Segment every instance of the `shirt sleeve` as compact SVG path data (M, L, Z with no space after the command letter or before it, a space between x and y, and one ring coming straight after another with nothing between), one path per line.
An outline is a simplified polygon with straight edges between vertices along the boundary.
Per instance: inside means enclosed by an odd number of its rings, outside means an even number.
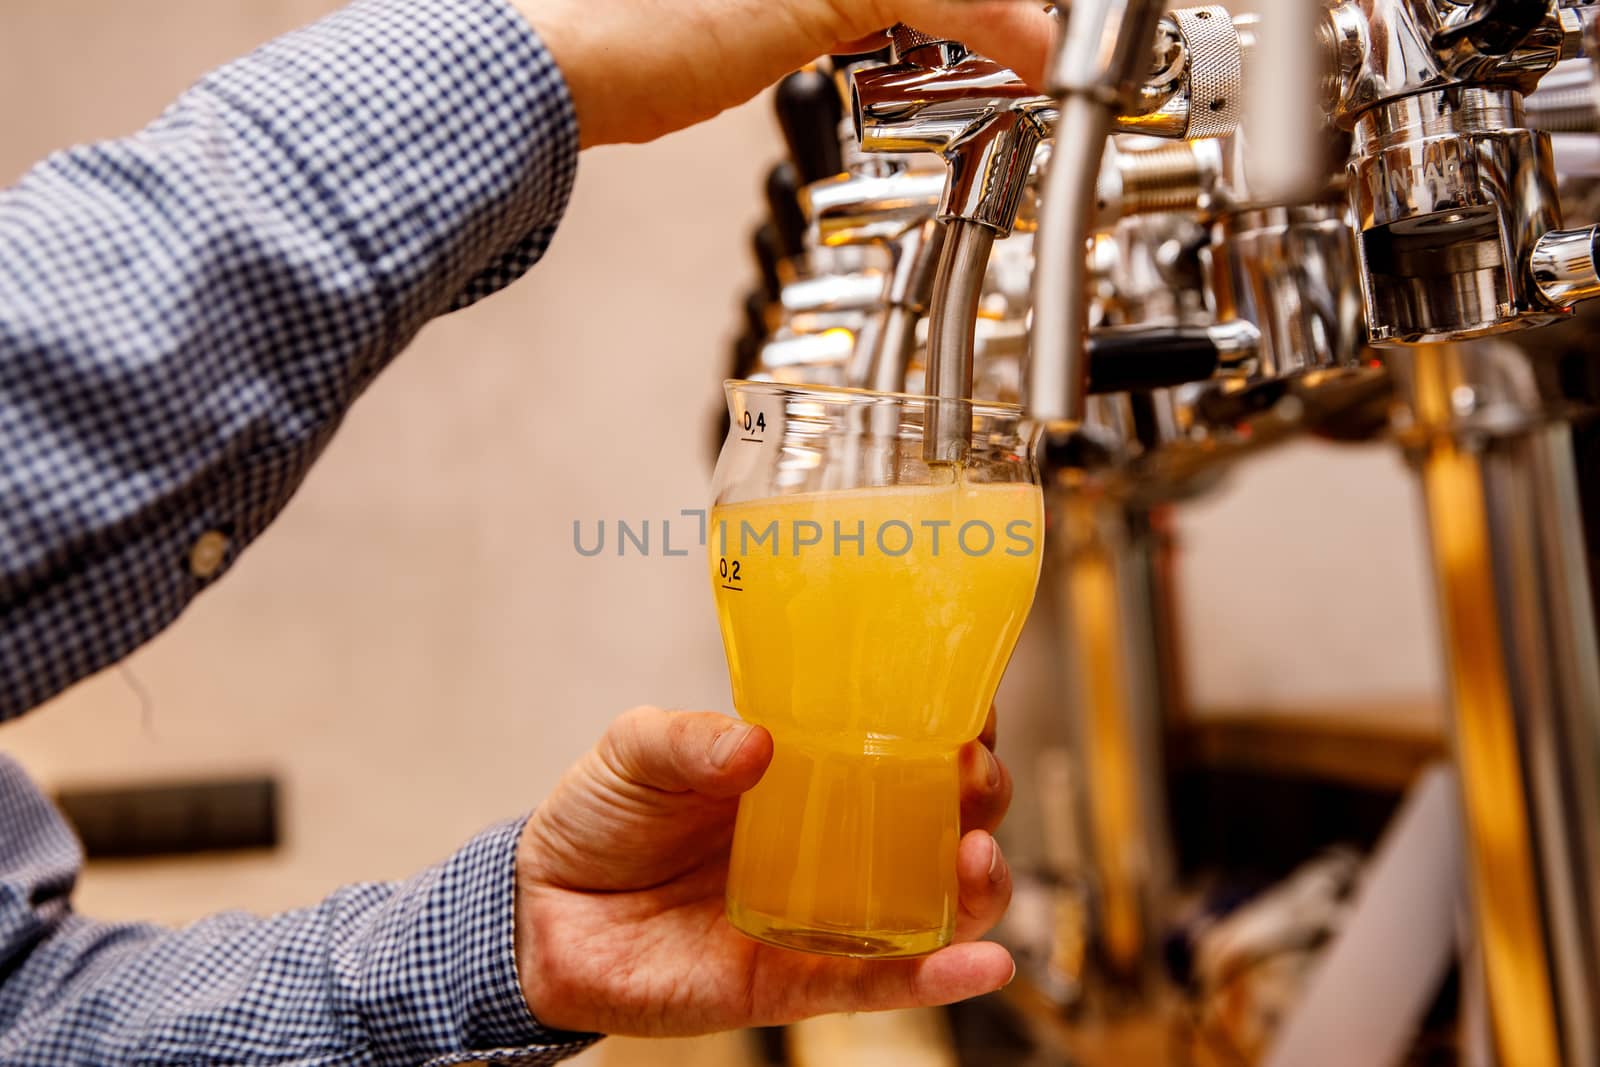
M357 396L428 320L506 285L541 257L566 206L576 169L578 134L571 98L550 54L524 20L501 0L362 0L207 76L148 128L128 138L60 152L0 195L0 719L16 715L132 651L174 620L194 596L223 572L285 505Z
M546 1030L529 1014L517 978L514 955L514 856L520 825L510 822L484 832L451 858L404 883L347 886L315 906L267 918L236 914L218 915L180 930L96 922L72 913L67 897L82 861L76 840L59 815L13 762L0 757L0 998L0 1063L8 1067L119 1067L132 1064L237 1065L281 1064L377 1067L482 1063L523 1067L553 1063L589 1046L597 1037Z

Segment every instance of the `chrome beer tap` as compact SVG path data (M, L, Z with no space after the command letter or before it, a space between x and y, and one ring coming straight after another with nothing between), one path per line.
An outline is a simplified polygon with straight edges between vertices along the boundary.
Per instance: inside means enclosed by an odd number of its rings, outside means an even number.
M973 331L983 266L988 262L996 238L1008 236L1036 192L1035 153L1055 125L1054 102L1035 93L1011 72L948 41L935 41L902 27L897 30L897 65L859 72L854 78L853 107L863 150L870 152L925 152L944 158L950 170L937 215L950 229L930 323L927 357L929 392L948 399L971 395L974 346ZM1176 11L1160 20L1161 39L1137 92L1115 120L1119 128L1180 138L1221 135L1236 125L1240 103L1233 91L1241 52L1236 28L1221 7ZM1150 187L1135 184L1149 172L1131 173L1126 211L1149 211L1160 206L1145 197ZM934 438L947 459L960 453L960 426ZM1118 339L1107 336L1099 349L1111 362ZM1139 340L1147 346L1157 339L1146 335Z
M1569 419L1595 401L1568 395L1534 345L1462 341L1553 324L1600 291L1595 228L1564 229L1550 135L1533 127L1526 101L1546 74L1579 51L1584 26L1577 11L1536 0L1486 0L1453 6L1384 0L1332 5L1324 27L1332 71L1327 97L1334 122L1354 135L1350 188L1367 327L1403 398L1397 433L1421 475L1430 523L1441 626L1451 681L1452 722L1470 864L1470 897L1495 1059L1511 1066L1600 1063L1600 837L1594 830L1600 777L1600 684L1592 600L1572 593L1588 584Z
M988 261L996 239L1011 234L1038 146L1049 132L1052 103L1034 93L1013 73L951 41L932 38L904 25L894 30L896 64L858 72L853 79L852 108L862 149L869 152L932 153L943 157L949 170L937 217L946 230L929 312L926 392L946 403L971 399L976 321ZM970 425L953 403L930 405L926 441L929 460L959 463L969 446Z
M785 161L770 170L765 192L771 218L775 226L784 266L778 303L787 315L836 312L859 312L871 306L883 287L882 257L865 246L823 246L812 241L802 201L804 193L797 168ZM839 324L826 318L820 328L827 329Z
M1146 0L1076 0L1049 69L1048 97L956 43L898 28L889 61L850 62L848 119L861 145L809 134L818 166L795 165L805 233L784 213L763 298L747 306L743 355L780 380L904 391L925 331L926 392L948 401L1022 390L1025 407L1047 430L1043 457L1052 479L1050 552L1081 772L1076 776L1097 985L1127 1003L1154 989L1171 868L1161 755L1163 719L1178 698L1166 581L1170 506L1214 485L1232 461L1311 429L1341 439L1396 438L1424 475L1454 701L1463 804L1473 848L1472 899L1500 1061L1518 1066L1600 1062L1600 671L1581 540L1568 419L1597 405L1510 336L1464 347L1463 340L1554 323L1600 291L1596 229L1564 220L1556 182L1600 173L1593 71L1572 64L1581 28L1574 12L1530 0L1318 0L1316 51L1326 65L1303 72L1322 105L1304 138L1327 152L1304 152L1298 182L1252 181L1249 147L1272 138L1238 126L1263 24L1213 7L1167 13ZM959 462L970 426L955 406L928 405L930 460ZM829 79L824 66L792 88L814 100ZM1552 151L1550 133L1583 138L1569 157ZM943 171L919 170L906 153L941 159Z
M936 268L942 253L946 229L934 216L945 182L942 174L903 170L886 175L850 174L812 184L801 195L815 243L830 247L867 244L880 246L888 256L887 287L880 289L878 321L857 349L849 374L851 384L886 392L906 391L906 375L917 346L917 326L930 307Z
M1092 0L1073 4L1047 71L1047 87L1054 102L1056 143L1074 145L1074 152L1057 154L1043 188L1036 252L1034 319L1026 404L1031 414L1044 424L1069 428L1083 420L1088 386L1088 276L1083 250L1093 232L1102 159L1109 134L1119 128L1169 137L1217 137L1233 130L1241 108L1243 47L1238 27L1220 6L1162 15L1161 4L1147 0Z
M1098 366L1104 331L1091 331L1085 238L1106 221L1098 216L1114 191L1125 201L1196 214L1210 205L1218 167L1215 149L1188 145L1120 158L1107 136L1116 129L1168 136L1223 136L1237 126L1242 45L1228 13L1217 7L1161 17L1159 6L1133 3L1075 3L1049 74L1059 110L1055 142L1075 145L1074 154L1057 153L1045 181L1036 246L1033 346L1025 402L1047 427L1069 418L1078 432L1052 435L1044 457L1067 492L1056 494L1062 534L1057 540L1064 661L1073 684L1080 795L1096 913L1090 936L1100 983L1116 993L1111 1002L1139 1011L1158 1001L1162 917L1169 900L1173 867L1162 756L1163 728L1177 699L1175 651L1161 636L1171 627L1163 497L1125 495L1123 475L1180 430L1174 390L1141 390L1088 401L1106 386ZM1188 329L1172 321L1131 327L1128 360L1141 369L1147 355L1135 338L1164 336L1178 353ZM1122 227L1123 254L1159 256L1145 241L1163 239L1158 215ZM1217 345L1202 342L1191 349L1200 359L1180 380L1205 379L1224 369ZM1228 362L1236 366L1253 360L1253 337ZM1223 320L1197 329L1206 331L1231 325Z
M861 249L845 250L856 253L853 262L836 257L831 261L808 243L806 222L799 203L800 190L797 169L786 161L771 170L766 189L778 257L776 274L779 284L768 309L774 327L758 348L755 373L785 381L810 381L819 384L846 385L846 371L862 331L868 326L870 313L879 304L884 285L884 272L861 262Z
M745 308L746 330L736 345L735 376L849 385L845 372L861 338L868 338L886 279L882 258L869 249L824 247L809 240L799 200L803 186L838 173L844 151L838 136L844 106L830 75L819 69L809 68L790 75L777 87L776 112L789 149L789 159L770 170L765 188L769 218L755 235L755 252L763 282L759 297L752 295Z
M1576 11L1535 0L1480 0L1474 4L1436 5L1420 0L1382 0L1376 4L1351 1L1332 6L1324 26L1332 62L1329 109L1335 124L1354 133L1355 153L1350 166L1350 196L1357 229L1365 310L1370 334L1376 343L1449 341L1548 324L1566 316L1575 302L1600 294L1592 230L1562 231L1549 137L1526 127L1524 98L1558 61L1578 53L1583 25Z

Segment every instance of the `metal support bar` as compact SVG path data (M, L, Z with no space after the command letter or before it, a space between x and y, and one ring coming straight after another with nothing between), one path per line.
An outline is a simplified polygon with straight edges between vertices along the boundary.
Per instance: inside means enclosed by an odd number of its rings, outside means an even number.
M1116 1012L1151 1007L1160 986L1162 921L1168 904L1174 865L1167 815L1162 732L1177 670L1162 643L1162 615L1169 605L1163 593L1160 541L1147 513L1127 510L1109 497L1069 492L1058 499L1060 607L1072 724L1080 840L1086 843L1085 870L1077 873L1092 893L1088 964L1093 970L1092 988L1109 999L1105 1006Z
M1600 1062L1600 700L1600 673L1569 427L1527 408L1521 423L1490 412L1474 421L1474 396L1506 409L1518 398L1493 395L1495 389L1532 378L1518 373L1523 354L1505 345L1470 348L1435 346L1389 357L1412 362L1406 379L1423 438L1417 454L1429 518L1439 606L1453 699L1453 729L1470 855L1470 891L1498 1062L1509 1067L1549 1067Z

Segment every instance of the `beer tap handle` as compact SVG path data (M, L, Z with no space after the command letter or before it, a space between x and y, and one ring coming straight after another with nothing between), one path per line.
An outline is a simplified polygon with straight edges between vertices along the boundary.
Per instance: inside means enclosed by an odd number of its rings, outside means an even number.
M791 259L805 253L807 224L800 202L801 181L795 166L786 161L775 165L769 173L766 184L766 195L771 220L775 229L782 258Z
M745 379L755 372L759 364L764 338L759 338L747 333L739 338L735 345L732 370L730 377L736 379Z
M1256 358L1260 337L1253 325L1239 320L1208 326L1145 326L1108 328L1092 331L1088 345L1088 393L1093 395L1146 391L1208 380L1220 371L1244 369Z
M763 341L772 333L766 310L772 305L764 291L759 289L749 292L743 305L747 333L759 341Z
M838 130L843 116L843 104L833 80L818 70L810 69L792 73L780 82L776 91L776 111L790 155L803 186L843 173L842 153Z
M781 298L782 280L780 265L784 257L779 234L774 222L768 221L757 228L752 235L752 251L760 273L763 294L769 302L776 302Z

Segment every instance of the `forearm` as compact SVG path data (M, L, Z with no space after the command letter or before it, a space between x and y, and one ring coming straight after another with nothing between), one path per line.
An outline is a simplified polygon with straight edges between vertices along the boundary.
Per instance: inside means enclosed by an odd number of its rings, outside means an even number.
M480 1061L524 1065L552 1063L586 1046L588 1037L547 1031L531 1016L521 993L513 951L516 823L488 830L451 858L402 884L348 886L312 907L265 919L238 914L216 916L181 930L99 923L71 914L66 902L77 860L70 833L15 766L0 759L0 809L6 817L0 855L0 1065L111 1066L138 1063L228 1064L297 1063L408 1065Z
M1052 23L1039 6L1008 0L616 0L510 0L540 30L564 72L576 104L585 146L649 140L704 119L753 97L789 71L827 52L872 50L886 44L883 28L902 21L959 41L1015 69L1033 84L1041 83Z
M320 24L277 41L208 77L152 126L129 139L62 152L0 196L0 525L0 719L20 712L130 651L170 622L277 515L360 392L430 318L510 282L542 254L564 209L575 168L577 137L570 99L550 56L522 17L496 0L363 0Z

